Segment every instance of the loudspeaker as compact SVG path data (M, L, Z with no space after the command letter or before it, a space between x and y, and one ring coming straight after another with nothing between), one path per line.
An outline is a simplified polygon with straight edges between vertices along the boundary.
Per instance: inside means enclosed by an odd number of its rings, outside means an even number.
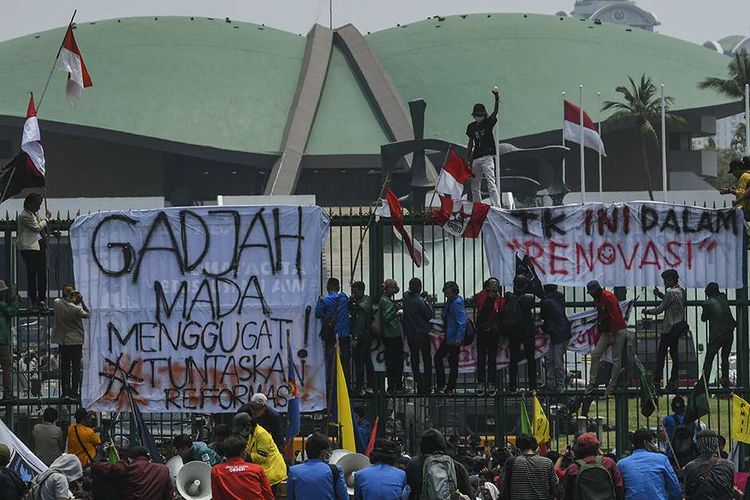
M211 500L212 496L211 489L211 482L210 478L211 468L208 464L198 461L194 461L186 464L179 470L176 480L176 486L179 494L187 500Z
M348 451L348 450L337 449L332 452L329 464L335 464L341 467L349 496L354 496L354 474L358 471L367 467L371 466L370 459L365 455Z
M177 476L179 472L182 468L184 464L182 459L180 455L176 455L169 459L166 464L169 470L169 471L173 486L176 482Z

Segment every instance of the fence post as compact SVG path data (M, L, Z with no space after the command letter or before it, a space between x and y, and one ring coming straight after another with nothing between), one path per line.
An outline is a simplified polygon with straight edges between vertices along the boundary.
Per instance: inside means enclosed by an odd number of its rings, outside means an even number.
M373 304L377 304L382 294L382 284L384 280L384 270L383 233L382 235L383 222L372 220L369 232L369 240L368 244L369 254L369 280L370 294ZM376 372L376 385L372 402L374 406L375 415L379 416L381 429L385 429L388 417L387 406L387 399L384 392L384 383L385 379L384 374L380 372Z
M748 351L748 341L750 326L748 322L748 256L747 247L748 239L747 234L742 227L743 231L743 240L742 244L743 258L742 270L743 284L742 288L737 290L736 295L738 302L737 310L738 322L736 357L737 363L737 384L740 395L747 400L750 393L750 355ZM745 470L745 445L739 443L739 454L738 461L741 471Z
M618 389L615 393L615 444L617 452L621 456L622 451L628 449L630 445L628 437L629 429L629 378L630 352L629 348L630 340L627 338L622 347L621 360L621 369L618 381ZM614 287L613 292L619 301L627 299L627 287ZM623 385L623 379L625 382L625 391L619 390Z

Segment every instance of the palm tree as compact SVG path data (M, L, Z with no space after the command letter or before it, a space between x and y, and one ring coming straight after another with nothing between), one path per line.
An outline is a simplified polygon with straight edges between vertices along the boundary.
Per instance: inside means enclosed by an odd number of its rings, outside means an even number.
M601 111L615 111L606 121L612 124L629 124L638 126L640 133L640 143L644 172L646 177L649 196L652 201L654 200L648 157L648 144L659 145L659 140L655 124L660 124L661 116L661 98L657 93L657 89L651 78L643 74L638 82L629 76L629 86L618 86L615 91L622 95L622 102L612 101L604 101ZM685 125L685 120L675 115L667 113L666 120L670 126L681 126ZM665 97L665 104L668 109L674 104L674 99L670 97Z
M750 58L746 50L744 49L734 53L728 67L729 79L724 79L713 77L709 77L698 83L698 87L702 89L712 89L719 93L731 98L744 100L745 94L745 85L750 83Z

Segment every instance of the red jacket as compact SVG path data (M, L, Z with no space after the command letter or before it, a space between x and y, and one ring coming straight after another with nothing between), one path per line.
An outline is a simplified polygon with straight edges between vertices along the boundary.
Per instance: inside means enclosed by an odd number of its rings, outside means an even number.
M116 482L120 490L122 500L140 500L144 499L157 500L172 500L172 485L169 470L165 465L154 463L144 457L139 457L130 461L120 461L114 464L106 462L96 462L92 464L92 473L101 477L108 477Z
M628 327L623 316L616 296L611 292L607 290L602 290L602 294L599 300L595 301L595 305L598 311L598 319L600 325L609 325L608 333L615 333Z
M262 466L244 461L242 458L236 457L215 466L211 469L211 478L212 496L214 500L238 500L255 499L274 500L269 481Z
M505 298L499 295L494 301L493 306L488 319L491 321L500 321L500 316L505 304ZM476 305L477 309L477 320L488 297L488 293L486 290L482 290L474 296L473 301Z

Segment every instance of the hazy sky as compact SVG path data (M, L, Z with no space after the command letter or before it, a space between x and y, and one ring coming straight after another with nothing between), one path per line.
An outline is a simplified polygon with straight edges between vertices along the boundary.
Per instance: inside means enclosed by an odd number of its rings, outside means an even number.
M296 33L306 33L314 22L328 25L328 0L63 0L0 0L2 11L0 18L0 40L6 39L65 25L74 9L78 8L77 21L85 21L132 16L173 15L223 17L264 24ZM553 14L561 10L571 11L575 0L333 0L333 15L334 27L351 22L362 32L374 31L436 15L483 12L520 12ZM658 30L665 34L699 43L731 34L750 34L750 0L638 0L638 5L655 13L662 23Z

